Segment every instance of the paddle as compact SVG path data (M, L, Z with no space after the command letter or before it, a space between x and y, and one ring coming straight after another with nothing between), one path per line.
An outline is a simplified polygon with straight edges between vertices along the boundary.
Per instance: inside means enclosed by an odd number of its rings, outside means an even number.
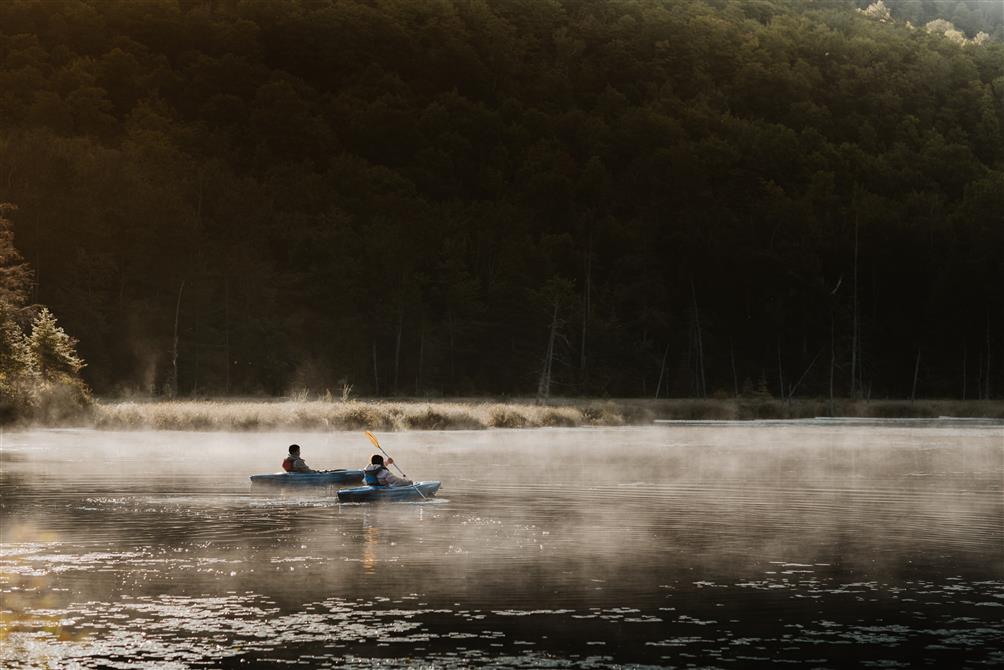
M369 431L364 432L373 445L381 451L388 460L393 461L389 454L383 449L375 435ZM407 476L394 461L392 464L406 480ZM418 486L413 484L415 486L415 490L421 495L423 499L427 499L424 494Z

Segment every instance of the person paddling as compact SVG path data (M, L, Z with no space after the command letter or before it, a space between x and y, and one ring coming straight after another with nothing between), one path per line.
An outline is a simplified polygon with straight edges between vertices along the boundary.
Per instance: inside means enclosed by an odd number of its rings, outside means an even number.
M374 454L371 459L371 464L364 469L364 480L367 485L374 486L381 486L394 487L409 486L414 483L410 480L396 476L387 469L386 465L394 465L393 458L388 458L385 465L383 456L379 454Z
M296 444L291 444L288 450L289 454L284 460L282 464L283 469L287 472L309 473L316 472L310 468L300 456L300 446Z

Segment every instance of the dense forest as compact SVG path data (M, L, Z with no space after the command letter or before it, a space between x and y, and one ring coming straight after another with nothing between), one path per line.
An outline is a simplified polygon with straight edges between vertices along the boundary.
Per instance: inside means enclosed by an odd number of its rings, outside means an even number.
M704 396L758 392L781 396L905 396L988 397L999 391L1004 359L1004 14L1001 3L888 0L877 7L849 0L297 0L7 0L0 4L0 202L12 203L14 242L32 270L28 302L47 305L78 342L87 381L97 394L252 395L348 389L359 395L517 395Z

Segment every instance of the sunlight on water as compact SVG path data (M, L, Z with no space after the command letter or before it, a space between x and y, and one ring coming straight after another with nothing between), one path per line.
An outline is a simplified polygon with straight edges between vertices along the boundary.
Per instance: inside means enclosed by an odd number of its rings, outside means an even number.
M679 425L647 428L401 433L380 439L414 479L442 479L440 496L424 503L339 504L330 490L263 493L249 489L248 474L276 471L290 441L303 445L304 458L315 468L362 467L371 449L361 434L106 433L86 431L45 431L7 434L1 462L0 663L5 667L239 667L251 664L314 667L604 667L641 664L668 667L766 667L782 663L819 667L977 666L1004 663L1004 427L949 424L925 427L821 423L747 428Z

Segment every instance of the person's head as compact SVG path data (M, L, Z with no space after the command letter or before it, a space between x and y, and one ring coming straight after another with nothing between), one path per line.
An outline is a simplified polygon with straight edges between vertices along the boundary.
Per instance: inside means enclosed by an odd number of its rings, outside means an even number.
M300 446L296 444L290 445L288 450L290 455L299 456L300 452Z
M384 465L384 460L383 456L379 454L376 454L371 457L371 464L376 465Z

